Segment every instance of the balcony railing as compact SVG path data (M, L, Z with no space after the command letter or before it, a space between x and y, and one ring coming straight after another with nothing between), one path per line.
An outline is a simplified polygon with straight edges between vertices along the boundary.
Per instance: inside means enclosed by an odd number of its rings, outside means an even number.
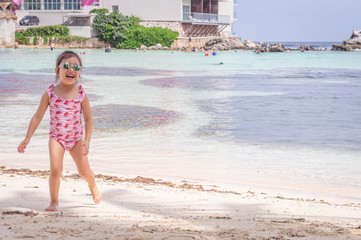
M206 24L213 25L224 24L229 25L230 23L230 16L226 15L211 14L201 13L191 13L187 12L189 13L183 13L183 21L188 22L190 22L194 24L200 23L201 24Z

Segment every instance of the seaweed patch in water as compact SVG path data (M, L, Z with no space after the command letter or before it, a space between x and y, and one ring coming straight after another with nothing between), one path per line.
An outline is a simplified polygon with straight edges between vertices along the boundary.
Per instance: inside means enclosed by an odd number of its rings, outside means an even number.
M31 74L10 73L6 74L0 74L0 99L3 100L21 94L30 94L39 93L39 97L44 91L45 93L46 88L49 84L53 82L54 77L50 75L37 75Z
M176 112L152 107L137 106L131 105L121 105L112 104L108 105L103 105L92 107L95 129L101 131L107 132L111 132L137 128L142 128L157 127L162 125L169 124L175 122L179 117L180 119L180 114Z
M234 89L236 83L237 85L237 80L243 76L173 76L175 77L158 78L143 80L140 81L140 83L145 85L163 88L184 88L198 90L212 89L217 90L230 90Z

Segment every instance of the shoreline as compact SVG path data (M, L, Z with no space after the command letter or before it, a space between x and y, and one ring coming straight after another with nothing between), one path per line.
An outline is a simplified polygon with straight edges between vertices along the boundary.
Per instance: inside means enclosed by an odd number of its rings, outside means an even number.
M205 192L229 195L252 197L257 197L261 196L264 198L269 198L301 202L310 202L318 204L324 204L336 207L345 206L359 208L361 209L361 203L349 202L341 203L328 200L302 197L303 196L298 197L282 196L282 194L273 194L264 192L258 193L250 190L246 191L225 190L221 187L216 185L207 185L181 180L181 184L173 182L169 180L157 179L149 177L138 176L133 178L121 177L104 174L95 174L95 179L104 183L111 184L123 183L140 184L148 186L160 186L183 190L191 190L201 192ZM33 170L26 168L7 168L4 166L0 166L0 175L9 175L11 176L16 175L21 176L40 177L46 179L49 175L49 170ZM61 178L63 180L80 180L82 179L78 173L69 173L67 170L67 174L63 174Z
M47 171L34 171L26 169L7 169L1 166L0 177L0 186L3 193L0 198L0 208L2 215L0 228L5 238L36 238L57 239L61 237L95 239L117 238L132 239L252 239L260 240L271 239L295 239L302 237L309 239L361 239L361 230L360 205L337 205L330 203L318 201L303 201L299 199L275 198L262 193L247 192L241 193L206 191L197 185L186 183L174 187L169 182L139 177L132 179L121 178L117 179L113 176L98 175L98 184L103 193L104 201L98 205L91 204L91 196L86 182L74 174L65 175L61 182L59 212L51 213L43 211L49 200L48 191Z
M335 42L306 42L300 41L298 46L288 47L284 47L291 43L293 44L298 42L253 42L249 40L242 42L230 43L230 39L237 39L240 37L222 38L213 37L208 39L216 41L210 45L200 44L193 41L191 46L188 42L188 37L186 43L176 40L170 47L152 46L147 47L142 45L140 48L132 48L128 49L126 48L118 49L113 46L112 50L150 50L161 50L176 51L193 52L191 48L195 48L198 50L203 49L209 51L216 49L220 51L228 51L241 50L254 51L261 50L261 52L271 52L308 51L326 51L330 50L335 51L344 51L331 49ZM56 43L56 48L61 49L105 49L110 45L105 43L96 41L91 41L91 43L81 43L74 41L66 44L60 43ZM27 44L29 45L20 44L17 48L30 49L50 49L50 44ZM316 43L332 43L332 45L327 47L314 45ZM13 45L0 45L0 48L13 48ZM193 40L197 40L198 38L194 38ZM204 37L200 37L201 40Z

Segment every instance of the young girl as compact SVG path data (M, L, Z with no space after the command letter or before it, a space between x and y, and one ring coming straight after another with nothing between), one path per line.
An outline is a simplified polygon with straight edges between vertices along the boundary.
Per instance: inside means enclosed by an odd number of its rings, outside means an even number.
M82 66L82 62L79 56L75 53L71 51L66 51L61 54L57 58L55 71L56 75L56 87L52 83L42 97L38 109L32 118L25 138L18 147L18 153L24 153L26 148L43 117L49 105L50 107L50 136L49 140L50 172L49 185L51 202L49 206L44 210L49 211L57 211L59 202L58 196L59 192L60 180L63 168L63 159L65 150L68 150L76 164L79 174L87 181L95 203L97 204L101 202L102 196L95 182L94 174L90 168L87 156L93 127L93 122L89 100L81 85L77 86ZM83 129L81 121L81 116L82 112L84 116L85 126L85 135L83 140Z

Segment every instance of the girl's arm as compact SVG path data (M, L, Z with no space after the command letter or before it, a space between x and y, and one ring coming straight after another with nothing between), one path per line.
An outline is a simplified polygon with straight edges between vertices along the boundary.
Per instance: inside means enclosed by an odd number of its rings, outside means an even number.
M93 121L90 104L87 95L85 95L85 97L82 103L82 107L83 111L85 126L85 137L83 143L84 150L83 154L86 155L88 154L89 150L89 146L93 129Z
M24 153L27 146L30 141L31 138L38 127L48 107L49 103L49 97L47 93L48 92L45 92L42 97L38 108L36 112L32 118L29 125L25 139L22 141L18 147L18 152L20 153Z

